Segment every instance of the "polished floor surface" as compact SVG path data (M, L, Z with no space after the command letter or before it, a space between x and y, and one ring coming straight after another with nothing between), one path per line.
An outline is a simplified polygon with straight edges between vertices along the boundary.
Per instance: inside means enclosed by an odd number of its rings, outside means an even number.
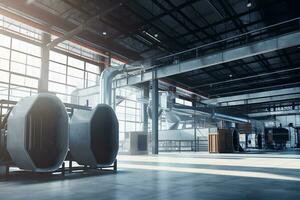
M76 200L99 199L142 200L163 199L161 200L217 199L239 200L246 199L256 200L261 199L268 199L272 200L279 199L300 199L300 154L293 153L225 154L189 153L182 153L162 154L158 156L128 156L122 155L118 157L119 163L119 170L117 174L109 173L97 173L93 172L83 173L77 173L65 176L57 175L46 176L44 175L31 175L22 173L13 175L7 180L0 180L0 200L51 200Z

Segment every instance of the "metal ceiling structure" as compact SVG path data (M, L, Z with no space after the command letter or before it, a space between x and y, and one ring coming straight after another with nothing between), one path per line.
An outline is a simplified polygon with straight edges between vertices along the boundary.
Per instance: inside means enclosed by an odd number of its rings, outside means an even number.
M169 83L209 98L217 98L289 88L299 86L300 58L300 22L299 1L291 0L186 0L100 0L20 0L16 1L6 0L0 0L1 9L32 21L32 23L47 31L64 34L73 30L96 16L102 16L86 26L84 31L77 34L75 39L104 53L110 53L114 56L128 62L145 60L149 65L145 71L138 74L123 78L117 82L117 85L131 84L150 80L158 77ZM252 109L259 109L257 104L250 105L235 105L236 112L247 112ZM296 104L299 98L279 100L284 105ZM263 102L264 109L269 106L278 106L278 102ZM117 6L121 5L111 12L103 13ZM232 106L223 106L228 109Z

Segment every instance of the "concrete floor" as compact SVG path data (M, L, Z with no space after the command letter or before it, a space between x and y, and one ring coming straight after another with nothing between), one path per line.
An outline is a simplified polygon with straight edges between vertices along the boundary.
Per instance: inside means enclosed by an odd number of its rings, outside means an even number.
M20 174L12 176L8 181L0 180L0 200L28 200L65 200L110 199L131 200L170 199L174 200L205 199L231 199L247 199L256 200L260 199L281 200L286 199L293 200L300 199L300 155L295 153L242 154L214 154L210 155L206 153L178 153L176 154L162 154L158 156L127 156L123 155L118 157L119 163L119 170L117 174L105 173L100 175L94 173L66 175L64 178L59 175L46 176L36 175Z

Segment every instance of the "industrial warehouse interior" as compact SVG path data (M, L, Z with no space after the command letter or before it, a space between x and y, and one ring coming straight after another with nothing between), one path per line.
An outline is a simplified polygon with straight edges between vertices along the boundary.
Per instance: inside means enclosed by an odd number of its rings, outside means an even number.
M190 200L196 199L231 200L251 199L255 200L300 199L300 1L293 0L0 0L0 200L87 200L91 199L122 200L151 200L155 199Z

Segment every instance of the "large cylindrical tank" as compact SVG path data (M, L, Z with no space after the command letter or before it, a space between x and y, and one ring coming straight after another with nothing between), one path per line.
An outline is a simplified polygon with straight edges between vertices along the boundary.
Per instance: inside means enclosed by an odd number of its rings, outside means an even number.
M112 164L115 160L118 152L119 144L119 127L117 118L115 113L111 107L107 105L103 104L98 104L94 109L90 111L78 110L74 111L73 115L70 122L70 151L72 156L75 161L82 165L87 165L95 167L107 166Z
M11 160L9 153L7 152L6 143L6 131L7 130L3 129L1 130L0 131L0 164L3 163L9 163Z
M12 160L15 164L19 168L36 172L52 172L59 168L65 159L68 149L69 133L68 116L62 102L54 95L42 93L36 96L27 97L18 102L9 115L7 129L7 148Z
M4 116L4 117L2 121L0 121L0 164L3 163L10 163L11 161L10 155L9 154L7 150L6 143L7 145L7 133L6 129L7 121L10 111Z

